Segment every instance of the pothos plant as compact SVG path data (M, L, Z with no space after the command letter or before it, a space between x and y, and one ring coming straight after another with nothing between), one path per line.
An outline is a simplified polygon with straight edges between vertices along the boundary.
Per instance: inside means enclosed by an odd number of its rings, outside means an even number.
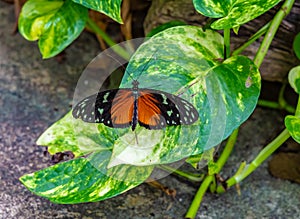
M186 25L176 22L164 25L152 31L150 39L141 45L131 58L123 48L116 45L88 16L88 10L95 10L105 14L121 24L121 0L94 1L88 0L55 0L28 0L22 9L19 20L19 31L27 40L39 40L38 46L44 58L49 58L58 54L77 38L86 26L90 27L106 41L120 56L130 59L126 70L138 78L141 68L151 82L162 76L178 82L179 86L164 86L164 92L175 93L184 86L193 96L191 102L199 112L199 121L185 129L181 127L168 127L164 130L158 131L145 130L138 126L138 138L143 139L158 139L143 153L134 153L119 140L132 131L128 128L118 136L112 129L99 123L96 130L89 124L76 120L68 113L44 132L37 141L37 144L46 146L51 154L67 151L71 151L76 155L74 159L54 165L36 172L22 176L20 180L29 190L56 203L70 204L101 201L120 194L141 184L148 178L156 167L169 171L195 181L202 181L193 201L186 215L187 218L194 218L203 196L209 187L211 191L220 193L240 182L251 173L291 136L300 144L300 101L295 109L287 104L281 96L276 106L284 108L293 115L286 116L285 123L286 129L264 148L250 164L243 163L234 175L225 182L226 187L213 183L215 179L214 175L219 173L229 156L234 146L240 125L247 120L257 105L261 84L259 68L281 22L293 6L294 0L286 0L272 20L240 47L230 51L230 32L232 28L237 35L240 26L266 12L280 2L280 0L238 0L232 1L210 0L205 1L193 0L194 8L201 14L212 19L205 31L199 27ZM208 172L205 176L174 169L167 164L180 160L184 160L194 166L203 159L203 155L227 138L224 150L215 162L212 158L208 164ZM155 68L145 68L149 62L142 57L150 57L158 48L160 52L156 55L163 57L182 57L173 64L163 62L166 58L155 61ZM264 38L253 60L239 53L262 35ZM289 82L296 92L300 93L300 65L290 71ZM299 33L294 42L294 53L300 58L300 36ZM132 79L125 74L120 86L125 86ZM193 138L178 138L179 135L193 136ZM115 162L122 154L122 162ZM275 106L273 103L263 102L263 104ZM223 37L218 31L223 29ZM75 131L74 126L81 131Z

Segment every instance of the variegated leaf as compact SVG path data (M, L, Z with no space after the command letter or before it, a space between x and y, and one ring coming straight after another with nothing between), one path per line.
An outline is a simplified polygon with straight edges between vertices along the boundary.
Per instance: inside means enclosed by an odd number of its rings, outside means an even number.
M280 0L221 0L193 0L194 6L197 11L203 15L208 17L215 18L221 18L211 24L212 29L227 29L236 27L241 25L257 17L266 12L280 2Z
M292 68L289 73L288 78L289 82L291 86L295 91L296 93L300 94L300 66L299 66Z
M25 175L20 178L21 182L31 191L37 195L44 197L55 203L66 204L71 204L87 202L94 202L103 200L120 194L135 187L143 182L148 178L154 167L137 167L126 165L121 165L108 170L107 167L110 155L110 151L101 151L96 153L95 153L87 159L85 158L79 158L52 166L34 173Z
M233 130L246 120L255 108L260 91L260 74L253 62L248 57L240 56L232 57L222 62L223 54L223 39L218 33L210 30L202 31L199 27L189 26L180 26L167 29L155 35L141 46L134 55L129 63L126 71L132 75L125 74L121 87L131 87L132 78L140 80L140 87L158 88L169 93L178 94L192 103L199 110L199 121L189 126L168 127L164 130L151 131L141 128L137 130L137 140L142 143L137 144L134 133L128 132L114 143L113 157L109 165L113 166L122 163L137 165L148 165L174 162L194 154L198 154L218 144L230 135Z
M285 121L285 125L293 139L297 142L300 143L300 118L296 116L288 115L290 116L286 116Z
M123 22L121 16L121 6L122 0L100 0L96 1L92 0L72 0L75 2L93 10L98 11L108 16L114 20L122 24Z
M38 44L43 58L49 58L58 54L74 41L80 34L84 28L88 15L88 9L69 0L64 1L60 0L30 0L26 2L21 11L18 24L20 33L28 40L33 40L31 41L39 40Z

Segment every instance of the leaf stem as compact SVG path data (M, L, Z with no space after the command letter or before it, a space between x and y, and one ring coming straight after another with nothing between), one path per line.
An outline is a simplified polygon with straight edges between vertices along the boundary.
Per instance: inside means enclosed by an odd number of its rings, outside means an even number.
M273 152L281 146L290 136L290 135L287 129L284 129L276 138L265 147L249 165L244 165L243 163L244 167L243 168L239 168L239 170L234 176L227 180L227 186L228 188L240 182L253 172L256 168L260 166L262 162L264 162L269 156L273 154ZM217 193L221 193L225 191L224 190L222 186L218 186L217 191Z
M203 181L204 177L204 174L197 174L191 173L176 169L170 166L166 165L160 165L156 167L166 171L177 175L185 178L192 181L199 182Z
M295 108L287 103L287 102L284 97L284 94L287 83L283 83L279 93L278 100L277 102L270 101L266 100L258 100L258 105L265 107L267 107L275 109L283 109L290 113L294 114L295 112Z
M224 29L224 60L230 57L230 29Z
M300 95L299 95L298 99L297 108L296 106L295 116L296 116L300 117Z
M260 99L260 101L259 99L257 105L264 107L266 107L274 109L283 109L287 111L289 113L290 113L294 114L295 112L295 108L292 106L286 103L284 104L286 105L281 106L278 102L265 100Z
M267 32L266 33L262 43L258 50L258 51L254 59L254 62L258 68L260 67L268 50L273 39L282 21L287 14L289 14L294 2L294 0L286 0L283 4L279 11L276 14L270 24L270 26Z
M129 60L130 58L130 53L128 53L125 49L120 46L115 42L100 28L98 26L92 19L88 17L87 21L87 25L106 42L108 46L109 46L119 55L126 60Z
M242 45L236 49L232 52L232 55L237 55L239 54L255 41L259 38L264 34L265 34L268 29L270 25L270 22L266 24L253 35Z
M205 193L210 185L213 181L214 179L214 175L208 175L201 184L186 214L185 218L189 218L194 219L200 206L200 204ZM217 168L215 172L220 172L232 151L238 135L238 129L235 129L228 139L223 151L218 160L216 163Z

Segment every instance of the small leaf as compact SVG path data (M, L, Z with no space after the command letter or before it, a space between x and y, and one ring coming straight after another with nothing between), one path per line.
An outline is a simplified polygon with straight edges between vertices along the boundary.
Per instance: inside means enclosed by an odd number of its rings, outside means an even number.
M300 66L295 66L297 67L292 68L289 73L288 78L289 82L291 86L295 91L296 93L300 94Z
M116 21L122 24L123 24L123 22L121 16L121 6L122 0L101 0L97 1L91 0L72 0L75 2L93 10L98 11L106 15Z
M293 42L293 48L296 55L299 60L300 58L300 31L296 36Z
M50 58L60 53L78 37L84 28L88 15L87 9L69 0L64 1L60 0L29 0L24 5L20 14L19 21L19 32L28 40L33 40L31 41L39 40L39 48L44 58Z
M219 0L207 0L203 1L199 0L193 0L194 6L197 11L203 15L208 17L215 18L220 18L210 26L214 29L227 29L239 26L257 17L266 12L280 2L280 0L234 0L236 1L230 0L221 1Z
M208 175L214 175L219 173L218 170L220 169L217 164L217 163L211 160L208 164Z
M234 29L233 30L236 35L238 35L238 33L240 26L236 26L232 28Z
M214 160L214 156L216 152L217 149L215 148L213 148L209 149L200 154L190 156L184 161L188 163L196 169L200 169L205 166L210 162Z
M300 118L296 116L288 115L290 116L286 116L285 121L285 125L293 139L297 142L300 143Z
M125 165L121 165L107 170L107 166L111 152L107 151L103 151L101 152L95 153L88 158L80 158L61 163L33 173L25 175L20 178L21 181L29 190L38 195L46 198L55 203L67 204L71 204L87 202L94 202L99 201L118 195L143 183L150 175L154 167L137 167Z

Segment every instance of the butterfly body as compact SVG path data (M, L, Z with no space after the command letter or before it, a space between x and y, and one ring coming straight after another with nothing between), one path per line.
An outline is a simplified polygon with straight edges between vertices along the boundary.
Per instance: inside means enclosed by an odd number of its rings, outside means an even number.
M134 131L137 125L138 124L148 129L161 129L167 126L182 125L189 125L197 121L199 116L197 111L192 104L184 99L172 94L163 91L138 87L139 84L137 80L132 81L133 88L123 88L104 91L98 93L90 96L80 101L73 109L72 113L74 118L81 118L83 121L93 123L102 123L107 126L115 128L125 128L130 127Z

